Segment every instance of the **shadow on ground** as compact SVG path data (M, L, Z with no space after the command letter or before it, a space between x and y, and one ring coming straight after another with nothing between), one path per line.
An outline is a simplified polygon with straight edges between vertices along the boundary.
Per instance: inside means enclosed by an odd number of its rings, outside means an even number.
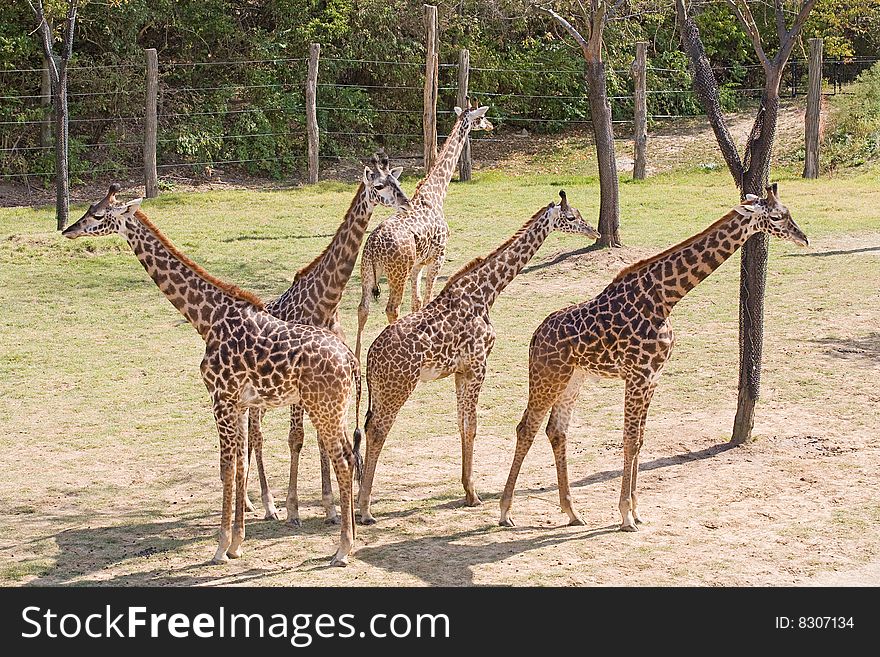
M865 360L880 364L880 332L872 332L863 336L845 339L828 337L809 340L813 343L824 346L826 354L839 358L850 360Z

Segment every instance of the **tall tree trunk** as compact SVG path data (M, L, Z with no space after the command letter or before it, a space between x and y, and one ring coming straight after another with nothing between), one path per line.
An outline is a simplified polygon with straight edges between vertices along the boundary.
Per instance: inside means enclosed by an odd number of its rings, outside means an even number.
M56 145L55 151L56 159L56 217L58 230L63 230L67 223L69 216L68 134L67 77L67 62L58 60L58 73L59 77L54 90L54 102Z
M611 110L607 97L605 63L601 61L586 61L585 74L588 90L592 124L597 153L600 187L600 209L598 227L601 237L596 243L606 247L621 246L619 231L619 194Z
M754 422L754 409L759 396L761 379L765 292L768 257L769 237L764 233L759 233L748 239L742 249L741 258L739 324L740 363L738 389L738 401L731 442L740 444L750 440ZM774 70L768 77L757 117L746 147L744 159L741 193L763 196L769 180L770 160L778 115L780 70Z

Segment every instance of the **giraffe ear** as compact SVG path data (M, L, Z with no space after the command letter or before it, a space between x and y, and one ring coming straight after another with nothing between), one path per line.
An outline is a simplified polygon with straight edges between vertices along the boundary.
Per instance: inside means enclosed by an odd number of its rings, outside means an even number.
M462 108L458 106L455 106L454 109L455 114L459 117L462 113Z
M757 202L753 202L748 199L733 209L742 216L747 217L751 216L760 211L760 207Z
M365 185L369 185L372 180L372 172L369 167L365 166L364 168L362 180Z
M133 216L139 209L143 200L142 198L138 198L128 202L124 206L124 215L128 217Z
M484 116L488 112L489 108L488 106L482 106L472 111L472 118L476 119Z
M391 170L391 174L394 178L399 180L403 170L403 167L396 167Z

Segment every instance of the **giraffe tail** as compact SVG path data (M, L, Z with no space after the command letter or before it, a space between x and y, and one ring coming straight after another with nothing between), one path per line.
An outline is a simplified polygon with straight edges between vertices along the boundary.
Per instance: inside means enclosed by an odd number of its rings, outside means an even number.
M360 447L363 437L363 433L359 426L361 398L362 394L362 380L359 363L355 363L354 375L356 391L356 426L353 439L353 449L355 473L355 480L361 481L363 466L363 460L360 451Z
M371 264L373 271L373 286L371 291L372 295L373 301L377 301L380 297L381 291L379 286L379 282L377 269L374 261Z

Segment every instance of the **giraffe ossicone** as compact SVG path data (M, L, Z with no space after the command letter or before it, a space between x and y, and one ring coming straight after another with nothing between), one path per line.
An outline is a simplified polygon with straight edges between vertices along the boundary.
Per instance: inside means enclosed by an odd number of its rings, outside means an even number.
M641 521L636 490L639 452L642 445L648 409L657 383L675 342L669 316L677 302L716 269L752 235L761 232L807 247L808 239L779 200L775 184L766 189L766 198L748 197L705 230L656 255L624 268L596 298L552 313L534 330L529 349L529 390L527 406L516 429L517 439L514 457L500 503L502 526L514 526L511 509L516 480L524 459L544 418L550 413L546 431L554 453L561 506L573 525L584 523L573 507L567 472L566 447L568 425L582 384L588 376L622 378L625 383L624 418L624 460L619 507L622 531L634 531Z
M380 451L398 413L420 381L429 381L455 375L458 423L462 450L462 482L465 492L465 504L473 506L481 503L473 482L473 449L477 428L477 403L486 372L488 357L495 343L495 332L488 313L498 296L526 265L552 231L575 233L595 239L599 233L586 223L577 209L569 206L565 194L561 192L561 204L552 203L542 208L518 231L487 256L474 259L450 277L442 291L421 309L402 318L384 329L369 348L367 356L367 378L369 406L364 423L366 450L363 473L358 494L361 522L371 524L375 521L370 508L372 488Z
M91 206L83 216L61 234L68 238L119 234L126 240L151 279L205 340L206 347L200 368L204 384L210 394L220 442L220 471L223 493L218 547L213 559L217 564L240 556L245 533L245 505L247 473L247 411L297 404L308 414L335 469L343 511L340 545L330 564L345 565L355 537L352 480L359 457L347 438L346 419L353 385L360 398L360 375L357 360L338 336L323 328L286 322L268 313L258 296L216 278L179 251L140 210L140 199L118 204L115 195L120 189L115 184L101 201Z

